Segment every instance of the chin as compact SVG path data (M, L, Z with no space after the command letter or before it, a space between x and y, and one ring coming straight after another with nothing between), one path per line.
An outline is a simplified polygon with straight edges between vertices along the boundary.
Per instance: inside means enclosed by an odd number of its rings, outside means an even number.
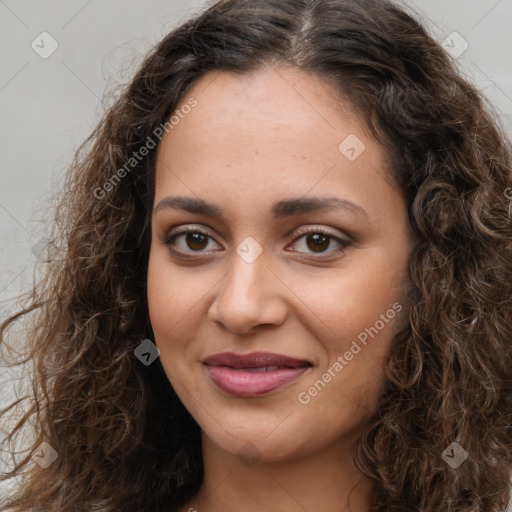
M298 428L294 429L295 435L291 435L288 431L278 432L275 421L266 423L264 428L256 429L253 422L251 429L246 427L252 423L248 421L244 427L217 430L210 432L203 430L203 434L214 444L223 451L240 458L242 462L246 461L253 462L257 461L273 462L298 457L310 451L314 451L315 447L312 442L309 451L307 448L308 440L301 440L296 434L301 430ZM274 426L269 429L270 423Z

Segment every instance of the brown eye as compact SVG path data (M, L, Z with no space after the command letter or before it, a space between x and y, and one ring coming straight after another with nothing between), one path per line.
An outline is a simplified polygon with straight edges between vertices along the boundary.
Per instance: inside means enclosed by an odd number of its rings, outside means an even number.
M185 237L185 244L191 249L195 251L199 251L204 250L208 243L208 237L201 233L188 233L184 235Z
M329 247L330 237L320 233L316 233L314 234L310 234L306 236L306 246L315 252L321 252L325 250Z
M194 253L201 253L206 251L213 238L207 233L198 228L192 227L187 227L187 228L169 235L165 241L166 244L172 252L180 253L186 255L191 255Z
M320 256L327 255L335 255L344 251L347 247L351 245L351 242L340 238L331 232L318 229L310 230L295 238L291 245L295 247L295 251L306 254L316 254ZM214 247L208 247L211 242L215 245L214 239L206 232L199 228L190 226L176 232L172 233L166 238L165 242L171 252L183 257L206 254L212 250L218 250Z
M317 254L321 255L326 254L336 254L341 252L346 248L351 245L351 242L340 238L333 233L317 229L313 229L303 233L295 239L292 245L295 246L295 250L307 254ZM330 250L329 248L333 242L339 247Z

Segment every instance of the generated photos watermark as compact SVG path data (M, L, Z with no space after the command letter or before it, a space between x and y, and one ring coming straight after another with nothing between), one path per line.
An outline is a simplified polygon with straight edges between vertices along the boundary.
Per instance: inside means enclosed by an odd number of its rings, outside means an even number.
M94 189L93 194L96 199L100 200L106 197L108 192L112 191L116 185L120 183L122 179L148 155L150 150L154 149L158 143L154 138L161 142L164 132L168 133L180 123L180 120L185 118L198 104L197 100L191 96L188 102L175 112L165 123L161 123L158 127L154 129L151 135L147 137L144 145L137 151L132 153L132 155L124 165L120 168L104 183L102 187L98 187Z
M338 356L335 362L322 374L321 378L317 379L306 391L301 391L297 396L299 403L305 405L309 404L313 397L317 396L333 378L337 376L362 349L367 344L369 335L372 338L378 334L403 308L399 302L395 302L385 313L380 315L380 319L375 322L373 326L366 328L358 334L357 339L363 346L362 348L355 339L353 340L349 350L342 355Z

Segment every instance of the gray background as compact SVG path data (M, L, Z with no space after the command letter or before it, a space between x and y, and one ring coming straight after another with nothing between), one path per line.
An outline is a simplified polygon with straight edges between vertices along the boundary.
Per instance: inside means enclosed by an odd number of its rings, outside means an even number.
M0 167L0 320L17 308L11 299L32 284L34 265L44 241L45 225L36 220L45 217L52 192L60 187L65 170L80 142L84 140L99 119L117 84L127 82L144 54L172 28L211 2L183 0L71 0L65 1L45 0L0 0L0 112L1 161ZM510 136L512 132L512 70L510 62L512 43L512 0L410 0L400 2L415 9L437 40L459 45L452 34L456 31L467 42L468 48L457 60L462 70L488 97ZM48 32L58 45L58 49L45 60L31 47L32 41L41 45L41 32ZM0 407L10 393L3 386ZM7 376L7 370L0 368L3 381ZM45 50L51 42L46 38Z

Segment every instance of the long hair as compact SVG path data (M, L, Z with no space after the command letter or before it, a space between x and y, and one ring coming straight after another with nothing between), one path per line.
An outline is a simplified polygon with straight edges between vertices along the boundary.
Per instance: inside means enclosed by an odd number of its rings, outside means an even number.
M249 74L266 65L292 65L319 77L357 110L377 142L385 149L394 181L407 197L409 220L418 238L409 260L410 287L407 334L395 337L385 364L386 384L374 415L364 428L353 452L356 465L375 484L374 512L498 512L508 505L512 456L512 223L511 152L502 129L484 97L461 75L451 58L413 17L386 0L221 0L172 31L151 51L90 136L77 150L56 208L50 255L25 307L2 323L0 333L5 360L11 350L5 335L23 318L26 357L11 362L31 364L31 389L2 412L6 416L18 412L3 449L14 452L24 431L34 433L24 450L16 454L2 479L20 483L2 505L16 511L175 511L198 491L203 477L200 430L174 392L158 360L146 367L133 353L144 339L153 339L147 311L146 279L154 188L156 148L141 158L139 151L171 118L193 84L209 70ZM42 456L56 455L50 465L37 463Z

